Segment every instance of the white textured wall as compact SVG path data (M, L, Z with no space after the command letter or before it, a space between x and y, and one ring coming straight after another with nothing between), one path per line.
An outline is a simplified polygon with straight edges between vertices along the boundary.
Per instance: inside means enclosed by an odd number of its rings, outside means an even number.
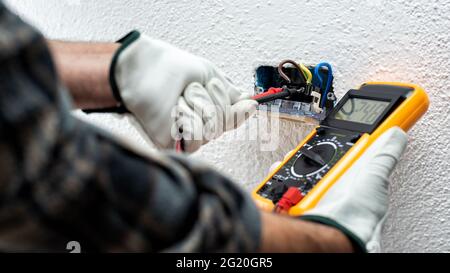
M10 4L52 38L90 41L95 40L110 41L135 28L208 58L218 64L240 84L251 90L252 84L252 67L261 62L275 62L288 57L307 62L330 61L335 67L338 94L369 80L414 82L423 86L428 91L432 105L427 115L410 133L410 146L392 178L390 215L383 235L383 249L389 252L450 251L450 118L449 79L450 55L449 50L450 2L446 0L346 1L293 0L289 1L223 0L202 1L196 0L171 1L41 0L9 0ZM260 152L256 141L238 142L229 134L203 148L195 157L203 159L234 178L248 189L260 181L272 161L279 159L305 135L305 126L284 121L281 125L280 143L284 145L274 152ZM132 118L96 115L88 118L98 124L150 147L135 128Z

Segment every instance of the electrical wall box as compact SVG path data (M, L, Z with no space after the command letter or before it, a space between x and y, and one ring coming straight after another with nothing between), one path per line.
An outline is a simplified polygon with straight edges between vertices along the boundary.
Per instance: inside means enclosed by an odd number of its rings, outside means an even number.
M331 77L331 85L328 89L326 102L321 111L315 111L314 104L314 96L308 95L300 94L286 98L278 99L260 104L259 108L271 112L276 111L280 118L285 119L309 123L316 124L325 118L328 112L332 110L336 103L336 98L334 93L332 73L329 72L327 67L321 67L319 70L322 82L327 82L329 77ZM271 88L280 88L284 87L293 88L298 88L305 87L306 83L300 74L301 72L294 67L284 67L283 72L289 77L290 82L281 76L277 66L267 65L259 65L254 72L254 92L256 96L267 91ZM316 74L309 86L315 88L322 94L325 90L321 88ZM309 65L307 67L314 76L315 66Z

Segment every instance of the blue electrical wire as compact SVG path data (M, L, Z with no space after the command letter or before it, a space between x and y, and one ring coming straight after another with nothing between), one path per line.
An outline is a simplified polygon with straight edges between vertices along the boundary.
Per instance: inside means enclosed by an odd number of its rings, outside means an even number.
M326 62L321 62L315 67L314 72L315 78L316 76L319 82L319 86L322 90L323 84L323 80L320 74L320 71L319 71L321 67L326 67L328 68L328 72L327 83L326 87L322 95L322 100L321 105L322 109L325 105L327 99L327 95L331 87L332 82L333 78L333 73L332 68L330 64Z

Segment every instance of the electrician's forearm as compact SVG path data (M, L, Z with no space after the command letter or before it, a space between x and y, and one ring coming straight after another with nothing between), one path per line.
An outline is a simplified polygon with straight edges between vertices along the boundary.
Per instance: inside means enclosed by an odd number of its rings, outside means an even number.
M70 91L76 107L86 109L93 109L117 106L117 103L112 94L109 81L109 69L114 54L120 45L112 43L78 43L54 41L48 41L51 50L55 61L59 76Z
M262 213L262 231L261 252L344 252L353 252L354 250L350 241L343 233L336 229L323 225L282 216L268 213Z

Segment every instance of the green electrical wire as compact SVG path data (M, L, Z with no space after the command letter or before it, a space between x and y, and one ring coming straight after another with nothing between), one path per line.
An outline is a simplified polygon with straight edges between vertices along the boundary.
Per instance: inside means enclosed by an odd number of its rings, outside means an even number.
M303 64L301 64L303 63L299 64L304 76L305 76L307 83L311 83L312 81L312 74L310 70Z

